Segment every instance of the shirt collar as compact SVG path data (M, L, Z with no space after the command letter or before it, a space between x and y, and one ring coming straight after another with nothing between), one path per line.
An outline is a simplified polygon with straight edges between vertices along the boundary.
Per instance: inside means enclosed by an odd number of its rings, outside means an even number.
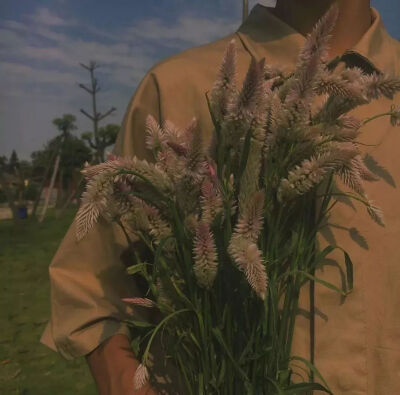
M301 34L271 13L267 7L257 4L252 10L248 17L239 28L237 33L246 49L257 59L265 57L267 62L273 65L279 65L293 68L296 63L298 54L305 41L305 37ZM343 55L343 59L353 57L357 58L355 63L360 66L364 65L367 70L373 69L377 71L395 75L398 71L398 61L397 56L398 49L398 44L388 33L385 28L379 12L375 8L371 8L372 18L373 22L368 30L354 47L346 51Z

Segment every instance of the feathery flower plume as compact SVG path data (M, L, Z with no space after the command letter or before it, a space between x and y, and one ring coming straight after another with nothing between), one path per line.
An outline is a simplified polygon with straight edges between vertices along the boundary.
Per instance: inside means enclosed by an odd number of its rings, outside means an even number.
M175 152L167 145L167 149L164 149L158 152L156 160L156 166L166 173L170 179L176 182L176 180L180 178L181 175L184 170L186 163L183 157L177 156Z
M126 303L134 305L148 308L152 308L155 307L155 303L151 300L147 298L122 298L122 301Z
M339 126L343 127L345 129L352 129L356 130L360 129L361 125L361 121L354 117L346 115L342 115L342 116L338 118L337 122Z
M121 217L121 221L125 227L126 225L133 230L137 230L147 232L150 228L148 217L145 212L144 208L146 204L142 199L133 196L130 197L131 209Z
M202 221L208 224L211 224L216 216L222 211L222 198L219 191L213 183L207 180L205 180L202 185L201 190L200 204L201 208L201 215Z
M145 138L146 146L149 150L156 151L161 150L164 145L165 145L166 141L166 137L164 132L156 120L152 115L148 115L146 119L145 129L146 131L146 136Z
M104 206L99 207L98 205L87 203L83 203L78 212L75 220L76 226L76 237L79 242L93 227L97 221L100 214L101 210L105 208Z
M108 160L105 162L95 165L89 165L87 161L84 166L84 167L81 171L81 172L85 177L87 181L88 181L98 175L106 172L108 173L116 171L121 165L123 162L124 158L116 157L115 156L112 160Z
M189 214L185 219L185 227L193 234L195 234L197 227L199 223L199 215L197 214ZM203 220L201 220L204 222L207 222Z
M208 289L211 288L217 273L218 262L216 248L213 236L208 224L203 222L199 222L194 240L193 255L194 253L194 272L199 285Z
M323 68L323 65L327 58L330 38L338 16L338 7L334 4L329 10L317 23L313 30L308 36L305 44L299 55L293 78L289 83L290 89L285 99L285 103L299 105L298 100L303 100L308 104L313 96L313 91L317 80Z
M234 234L250 240L256 243L263 225L264 198L265 196L263 191L257 191L254 195L250 197L250 202L247 208L242 212L240 217L235 227Z
M391 108L390 122L392 126L400 126L400 107L398 106L392 105Z
M357 155L346 163L344 165L339 171L339 175L342 181L349 187L360 195L365 196L363 185L363 180L371 181L377 181L380 179L372 173L366 166L363 159L362 159L361 155Z
M154 164L137 158L137 157L119 157L112 161L108 161L101 164L85 168L82 172L85 176L89 180L100 174L104 177L114 177L118 175L122 177L128 177L132 180L135 179L133 172L145 178L149 181L162 192L171 192L172 188L172 184L171 181L165 172Z
M322 72L317 80L316 93L319 95L325 94L345 97L350 98L357 98L362 97L363 93L363 88L362 84L358 82L350 83L348 80L344 79L342 75L333 74L325 71L326 72Z
M149 378L149 373L147 368L142 362L137 368L134 375L133 381L134 389L137 391L144 387L148 382Z
M266 133L263 150L264 155L266 156L273 146L277 136L278 128L280 121L280 116L282 109L282 104L279 96L277 92L273 92L268 98L268 104L266 126Z
M203 137L200 131L197 127L197 120L194 118L191 122L186 129L187 142L188 150L186 157L186 167L190 173L191 172L198 173L202 171L205 159L205 146Z
M176 143L172 141L167 141L167 143L166 144L174 151L176 155L181 156L187 156L187 152L188 152L187 148L185 147L181 144Z
M400 92L400 78L384 74L373 73L373 74L363 77L363 80L366 85L366 92L368 99L377 99L381 96L383 96L391 100L392 100L395 93Z
M383 227L385 226L384 216L383 215L382 210L377 206L375 204L372 200L367 200L367 211L371 218L379 225ZM368 199L366 195L363 196Z
M133 157L126 167L119 169L121 172L125 171L127 172L132 171L136 173L152 183L159 191L169 194L173 191L173 186L171 181L167 174L161 169L152 163L150 163L145 160L141 160L136 157Z
M345 68L340 72L340 76L345 80L351 83L361 83L363 82L366 75L362 69L358 67L348 67L350 68Z
M229 253L238 266L239 269L244 272L250 285L259 297L264 301L268 284L268 279L265 266L262 259L262 255L256 244L252 242L248 239L244 238L239 235L234 235L231 239L228 249Z
M168 142L171 142L177 144L183 144L185 143L185 139L184 132L173 123L169 120L165 120L163 124L163 128L162 128L164 132L165 138Z
M335 124L340 117L354 109L358 106L369 103L368 101L364 96L366 95L362 95L359 97L350 97L334 96L330 96L320 111L314 118L320 122L324 122L328 124Z
M364 190L363 188L361 175L359 170L356 166L352 165L351 161L349 161L349 163L341 168L339 171L339 175L341 179L344 183L346 185L359 194L362 195L364 194Z
M303 195L324 180L324 179L330 170L337 171L345 165L358 154L358 151L350 145L346 145L346 143L341 143L336 145L336 148L333 146L326 152L305 160L290 171L288 177L281 180L277 196L279 201L289 200L297 196Z
M227 48L216 80L211 91L210 103L212 108L213 113L217 120L221 121L225 116L227 112L228 106L232 98L236 91L236 57L237 57L235 44L235 40L231 40Z
M165 238L171 235L171 230L170 225L166 221L162 219L158 209L144 202L143 206L143 210L147 217L149 225L149 232L155 239L156 243L160 242L164 238Z
M316 24L313 30L308 36L304 47L302 51L300 52L299 59L301 63L307 63L309 59L315 55L320 57L322 61L326 61L328 57L329 44L330 42L332 32L336 24L337 19L339 14L339 9L337 5L333 5Z
M352 167L356 168L359 173L362 180L370 181L370 182L374 181L378 181L380 179L375 174L371 172L365 164L364 159L360 156L362 155L356 155L350 162Z
M109 199L113 192L112 183L109 175L106 173L100 173L92 178L88 183L86 189L81 198L82 203L75 218L76 228L76 237L79 242L93 227L101 214L107 206Z
M263 58L259 63L252 57L251 62L240 92L230 104L228 108L228 113L227 115L230 120L241 121L248 125L255 117L258 104L261 102L264 96L264 77L263 73L265 60Z
M245 210L249 202L250 197L259 189L259 179L261 167L262 153L264 142L259 141L253 138L251 138L247 162L244 171L240 180L239 203L239 210L241 211Z

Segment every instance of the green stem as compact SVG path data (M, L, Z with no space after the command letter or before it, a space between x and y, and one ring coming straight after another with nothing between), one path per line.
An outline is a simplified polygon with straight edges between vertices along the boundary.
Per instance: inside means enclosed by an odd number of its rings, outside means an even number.
M369 206L369 204L367 200L363 199L362 198L350 193L331 193L330 196L342 196L349 197L362 203L367 206ZM325 195L317 195L317 197L321 197Z
M361 127L370 122L381 117L393 115L392 114L391 110L390 112L383 113L381 114L375 115L364 120L363 121L361 125Z
M152 334L148 342L145 350L143 356L142 360L145 365L147 365L147 360L151 345L152 345L154 338L158 331L162 328L165 323L175 316L181 313L185 312L189 312L192 310L187 309L183 309L172 313L163 319L156 327L152 332Z

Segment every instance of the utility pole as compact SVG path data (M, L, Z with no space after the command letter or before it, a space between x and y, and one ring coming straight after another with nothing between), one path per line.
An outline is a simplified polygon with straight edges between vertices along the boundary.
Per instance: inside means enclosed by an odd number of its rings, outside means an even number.
M87 70L90 74L91 86L90 88L83 84L79 84L79 87L85 90L91 95L92 99L92 114L90 114L83 109L80 109L81 112L93 122L94 150L95 148L95 162L98 163L104 161L101 151L101 146L99 138L98 127L99 122L115 111L117 109L114 107L110 108L108 111L103 114L97 111L96 95L100 90L97 80L94 75L94 71L99 67L94 61L90 61L89 65L87 65L80 63L81 66Z
M242 21L243 23L248 16L248 0L243 0L243 8Z

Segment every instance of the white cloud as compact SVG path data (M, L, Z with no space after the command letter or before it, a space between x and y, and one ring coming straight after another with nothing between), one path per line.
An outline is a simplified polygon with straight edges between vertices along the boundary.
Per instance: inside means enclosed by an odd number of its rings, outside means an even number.
M66 26L74 24L75 22L70 20L66 20L60 17L53 13L47 8L38 8L33 15L30 15L29 18L30 19L35 23L39 25L52 26Z
M70 84L76 82L76 75L68 72L60 72L55 70L40 68L33 68L33 67L18 63L6 62L2 62L0 65L0 75L7 76L0 81L0 84L5 82L9 84L13 83L18 84L25 84L34 83L38 84L42 83L47 84Z
M63 19L46 8L39 8L34 14L27 16L23 22L11 20L3 21L0 27L0 55L4 60L0 65L0 128L7 133L0 133L0 154L9 153L15 147L21 156L27 158L32 150L40 148L45 141L55 135L51 120L67 111L77 115L79 131L83 131L90 127L86 119L79 114L79 108L88 106L90 101L88 95L77 86L77 82L88 82L88 73L78 65L95 59L101 66L97 73L102 90L99 96L99 111L107 110L110 105L117 107L115 115L106 121L117 123L121 121L130 97L138 83L151 66L159 59L161 53L172 53L197 45L212 41L236 30L240 22L226 18L213 17L208 19L184 15L178 18L175 23L167 24L158 19L143 20L133 26L122 28L116 31L102 30L94 26ZM67 33L80 29L89 34L77 38Z
M138 37L146 39L156 40L164 45L182 46L182 42L191 45L197 45L213 41L235 31L239 25L238 21L233 21L230 19L218 18L198 18L191 16L181 16L176 23L169 24L159 19L149 19L141 21L137 24L128 29L128 34Z

